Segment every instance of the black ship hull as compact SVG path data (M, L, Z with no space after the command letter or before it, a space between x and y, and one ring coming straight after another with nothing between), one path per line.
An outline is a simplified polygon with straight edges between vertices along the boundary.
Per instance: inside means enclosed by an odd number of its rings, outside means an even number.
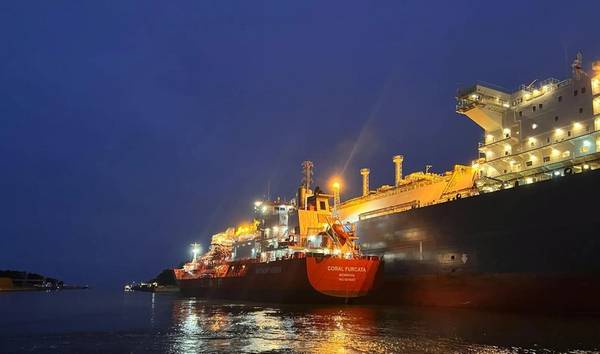
M368 254L382 256L384 260L383 278L377 289L372 295L371 301L396 304L536 310L600 312L600 218L598 204L600 200L600 169L454 201L360 221L356 224L363 251Z

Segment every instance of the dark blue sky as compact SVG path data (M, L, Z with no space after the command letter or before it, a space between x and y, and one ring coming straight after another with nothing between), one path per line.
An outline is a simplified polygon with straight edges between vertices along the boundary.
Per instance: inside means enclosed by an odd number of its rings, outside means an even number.
M599 1L436 2L414 1L369 2L277 1L101 2L19 1L0 3L0 203L0 268L28 269L74 282L106 285L149 277L189 256L189 244L197 239L206 245L210 235L245 218L254 199L265 194L269 180L272 196L292 197L300 178L300 162L306 158L315 161L317 181L322 186L331 175L344 172L343 198L360 192L360 167L370 167L372 186L393 182L392 154L403 153L408 172L432 163L437 172L474 159L481 131L466 118L454 114L455 89L481 79L511 89L531 80L567 76L572 57L581 49L588 69L592 59L600 59Z

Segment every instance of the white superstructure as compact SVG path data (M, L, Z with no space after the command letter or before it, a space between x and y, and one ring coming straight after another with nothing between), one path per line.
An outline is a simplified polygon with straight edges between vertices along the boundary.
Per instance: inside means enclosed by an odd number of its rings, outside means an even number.
M480 177L478 183L479 188L485 192L503 188L509 188L519 183L529 183L600 167L600 63L595 63L591 76L582 70L581 56L579 53L572 66L573 72L572 78L561 81L553 78L521 86L516 92L508 93L502 90L479 84L459 92L457 99L457 112L467 116L484 129L484 141L479 145L480 159L475 165L479 168Z

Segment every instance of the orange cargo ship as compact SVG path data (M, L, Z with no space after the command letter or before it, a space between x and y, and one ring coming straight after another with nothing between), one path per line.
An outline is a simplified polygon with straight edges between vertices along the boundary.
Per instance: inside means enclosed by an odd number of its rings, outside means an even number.
M305 180L299 190L297 202L261 201L255 203L255 215L253 223L229 229L212 237L211 247L206 254L199 256L199 247L195 243L193 260L174 272L181 291L186 294L214 298L277 302L325 302L338 301L347 302L352 299L368 295L374 286L381 259L374 256L363 256L355 242L357 238L349 224L343 226L335 216L337 203L331 211L329 201L332 196L322 193L317 186L314 193L310 190L311 166L305 166Z

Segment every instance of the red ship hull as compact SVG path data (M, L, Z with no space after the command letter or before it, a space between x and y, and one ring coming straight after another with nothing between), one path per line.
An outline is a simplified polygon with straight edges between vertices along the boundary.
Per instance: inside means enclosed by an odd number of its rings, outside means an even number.
M307 257L281 260L266 263L252 262L243 262L229 263L226 272L220 276L206 276L190 274L181 269L175 270L177 280L182 293L201 297L221 299L247 300L265 302L303 303L308 302L347 302L353 299L366 296L374 286L380 260L374 256L351 260L329 257L305 256Z

